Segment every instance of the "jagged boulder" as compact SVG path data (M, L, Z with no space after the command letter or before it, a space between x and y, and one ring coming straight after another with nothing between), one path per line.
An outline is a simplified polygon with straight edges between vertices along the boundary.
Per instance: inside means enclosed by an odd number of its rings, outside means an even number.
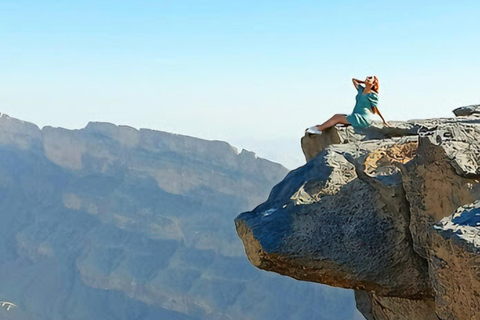
M391 123L391 127L374 126L366 130L354 132L351 127L338 127L328 130L321 135L306 134L302 139L302 147L308 164L289 173L283 181L274 187L267 201L251 211L240 214L235 220L236 227L251 263L259 268L272 271L298 279L354 289L358 308L368 320L480 319L480 201L480 141L480 121L474 117L434 119Z
M471 106L466 106L457 108L453 110L453 112L457 117L464 116L479 116L480 114L480 105L469 105Z

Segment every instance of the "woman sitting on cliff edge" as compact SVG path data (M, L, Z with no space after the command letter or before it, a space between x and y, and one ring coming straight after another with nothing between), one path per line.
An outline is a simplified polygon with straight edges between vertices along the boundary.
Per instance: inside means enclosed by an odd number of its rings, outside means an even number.
M340 114L336 114L324 123L307 129L307 132L321 134L324 130L334 126L337 124L351 125L355 128L366 128L370 126L372 122L371 117L372 114L378 114L382 120L385 126L388 126L377 107L378 102L379 82L376 76L369 76L363 81L353 78L352 81L358 92L356 96L356 103L353 111L350 115Z

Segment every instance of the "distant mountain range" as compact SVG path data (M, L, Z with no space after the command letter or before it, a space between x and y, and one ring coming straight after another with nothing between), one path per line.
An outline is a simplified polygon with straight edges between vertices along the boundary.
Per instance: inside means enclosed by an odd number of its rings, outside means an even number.
M44 320L49 319L147 320L254 319L262 320L293 319L358 319L352 292L294 280L255 269L247 260L241 242L236 235L233 220L238 213L249 210L266 199L270 189L286 175L287 169L244 150L239 153L226 142L205 140L163 132L94 122L79 130L46 127L39 129L36 125L1 115L0 124L0 301L7 301L19 306L10 310L0 307L0 316L4 319Z

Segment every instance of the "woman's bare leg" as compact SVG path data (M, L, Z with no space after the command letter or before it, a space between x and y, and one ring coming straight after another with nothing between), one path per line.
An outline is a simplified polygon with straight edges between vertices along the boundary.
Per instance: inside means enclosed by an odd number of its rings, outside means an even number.
M320 132L321 131L322 131L329 128L334 126L337 124L350 124L346 118L346 115L344 114L336 114L333 116L328 120L322 124L316 126Z

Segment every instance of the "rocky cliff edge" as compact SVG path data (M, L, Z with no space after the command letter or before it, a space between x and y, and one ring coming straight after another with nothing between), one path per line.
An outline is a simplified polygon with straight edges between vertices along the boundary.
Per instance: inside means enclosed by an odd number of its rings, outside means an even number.
M357 307L368 320L480 319L480 116L480 105L454 109L455 118L432 119L390 123L391 127L374 126L364 131L356 132L350 127L335 127L319 135L306 134L301 141L307 164L287 174L284 180L273 188L268 200L251 211L240 214L234 221L250 262L258 268L279 273L301 280L354 289Z

